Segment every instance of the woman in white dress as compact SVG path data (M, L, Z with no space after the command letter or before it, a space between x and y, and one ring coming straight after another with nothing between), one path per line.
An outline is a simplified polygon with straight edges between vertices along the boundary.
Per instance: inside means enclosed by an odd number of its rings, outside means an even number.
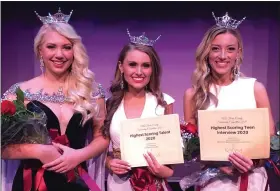
M159 57L153 47L154 41L149 40L143 35L136 37L131 37L128 31L130 38L130 43L125 46L120 53L115 73L115 77L110 88L112 96L108 99L106 104L107 108L107 116L104 123L104 134L110 134L111 141L113 152L113 156L107 156L106 165L110 172L107 181L107 187L108 191L125 191L156 190L160 191L169 190L165 178L172 176L174 170L169 166L161 165L151 153L144 156L149 166L146 168L131 168L127 162L120 159L120 121L133 118L142 118L153 117L161 115L173 113L173 105L174 99L167 95L161 92L160 83L161 70Z
M242 40L240 34L236 28L242 22L234 22L227 14L223 17L215 18L218 26L214 26L206 32L196 52L196 68L193 74L192 88L187 89L184 95L184 116L186 121L197 124L197 110L228 109L268 108L270 116L270 128L271 134L274 134L273 122L268 95L264 86L254 78L249 78L240 73L239 69L243 59L243 49ZM232 165L225 167L220 167L228 176L221 178L215 178L203 188L197 188L197 190L208 191L262 191L270 189L267 183L267 175L265 170L262 166L260 160L252 160L243 156L238 153L229 154L229 160Z

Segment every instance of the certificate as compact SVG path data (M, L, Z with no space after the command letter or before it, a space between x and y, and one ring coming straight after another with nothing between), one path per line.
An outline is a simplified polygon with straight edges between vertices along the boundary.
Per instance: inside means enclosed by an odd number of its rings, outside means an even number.
M198 128L200 140L200 148L201 160L214 161L228 161L228 155L233 152L238 152L251 159L269 158L270 152L270 139L269 116L267 108L259 108L255 109L229 110L198 110Z
M121 124L120 145L121 151L121 159L128 162L133 167L146 166L148 165L143 155L143 154L147 154L148 151L152 153L160 164L173 164L184 163L182 146L181 141L180 127L179 118L178 114L172 114L168 115L164 115L156 117L148 118L142 118L130 119L122 121Z

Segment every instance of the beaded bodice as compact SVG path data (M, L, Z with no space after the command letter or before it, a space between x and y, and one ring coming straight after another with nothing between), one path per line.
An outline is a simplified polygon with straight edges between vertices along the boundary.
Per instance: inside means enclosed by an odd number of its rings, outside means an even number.
M30 88L23 91L24 93L25 98L30 101L32 100L36 100L42 102L46 102L59 103L61 104L65 102L70 101L63 93L62 88L59 88L57 92L55 92L52 94L46 93L43 92L43 88L38 91L34 93L33 93L29 90L31 90ZM14 95L15 95L16 89L21 86L19 85L22 83L17 83L13 85L3 94L2 99L7 99L7 96L11 94ZM98 84L97 92L96 90L93 94L93 96L96 97L106 98L105 97L105 92L101 84Z

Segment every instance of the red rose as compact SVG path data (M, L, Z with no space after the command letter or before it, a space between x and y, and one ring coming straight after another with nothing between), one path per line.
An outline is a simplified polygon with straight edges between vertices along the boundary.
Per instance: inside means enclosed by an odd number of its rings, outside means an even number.
M181 131L186 131L187 129L186 130L186 125L184 124L180 124L180 127Z
M16 107L13 102L6 100L5 100L1 102L1 114L3 114L14 115L16 111Z
M195 134L197 133L197 128L194 124L188 123L187 123L186 127L186 131L190 133Z
M184 133L184 131L192 134L196 134L197 132L197 128L194 124L188 123L186 124L180 124L180 128L182 132L183 131Z

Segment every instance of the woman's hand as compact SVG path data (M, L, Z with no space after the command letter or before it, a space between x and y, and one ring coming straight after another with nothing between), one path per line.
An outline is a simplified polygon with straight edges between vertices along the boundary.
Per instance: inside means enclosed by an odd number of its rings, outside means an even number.
M108 163L108 168L114 173L120 175L127 173L127 172L132 169L131 168L129 164L125 161L115 158L114 159L110 159Z
M233 176L235 174L235 170L237 170L232 166L222 166L224 167L219 167L219 171L220 170L224 173L228 175Z
M156 176L164 178L167 177L172 176L173 172L173 170L163 165L159 164L155 157L152 153L148 152L147 154L144 154L144 158L145 158L148 164L148 167L147 167L150 172Z
M39 160L44 164L51 162L55 160L61 156L61 154L57 149L57 148L52 145L38 145L40 146L37 150L41 149L39 150L40 153L38 157Z
M254 165L252 160L245 157L238 153L233 153L229 155L229 160L232 164L234 168L235 167L240 173L245 173L251 170L252 170Z
M53 145L58 148L56 149L62 152L62 154L60 157L53 161L43 165L43 168L50 171L54 171L58 173L65 173L73 169L81 163L79 155L79 151L75 149L73 149L67 146L62 145L58 143L54 143L53 141Z

